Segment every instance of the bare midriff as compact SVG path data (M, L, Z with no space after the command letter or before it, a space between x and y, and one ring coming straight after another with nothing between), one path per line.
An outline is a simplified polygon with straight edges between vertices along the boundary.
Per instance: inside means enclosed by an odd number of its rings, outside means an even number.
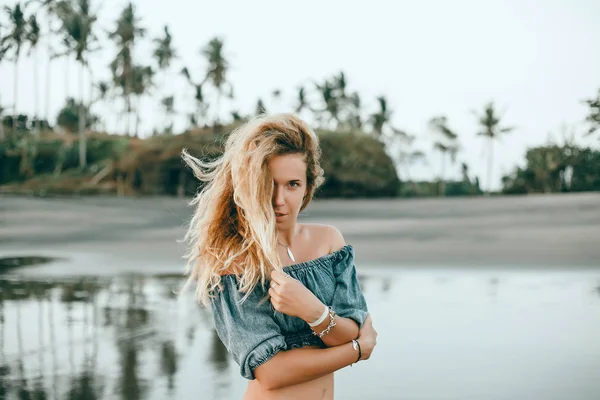
M334 374L332 373L322 377L306 382L278 389L270 390L265 390L257 379L249 381L249 383L243 400L303 400L307 399L322 400L334 400Z
M323 377L310 381L279 389L269 390L264 390L257 380L250 381L243 400L303 400L307 399L324 400L334 400L334 374L332 373Z

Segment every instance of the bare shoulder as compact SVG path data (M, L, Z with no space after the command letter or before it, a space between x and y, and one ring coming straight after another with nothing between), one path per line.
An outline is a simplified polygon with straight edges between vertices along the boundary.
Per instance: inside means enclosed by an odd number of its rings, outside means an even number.
M311 223L312 224L303 224L305 229L307 229L312 239L319 243L326 243L328 247L329 253L331 253L339 250L346 245L345 239L339 229L331 225Z

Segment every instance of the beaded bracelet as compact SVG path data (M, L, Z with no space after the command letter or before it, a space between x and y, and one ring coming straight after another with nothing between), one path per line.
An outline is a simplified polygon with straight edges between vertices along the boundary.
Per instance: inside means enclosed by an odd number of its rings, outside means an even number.
M327 307L329 308L329 313L330 321L328 325L322 332L318 333L314 331L313 330L313 335L317 336L321 338L330 332L333 327L336 326L335 317L335 313L331 307Z

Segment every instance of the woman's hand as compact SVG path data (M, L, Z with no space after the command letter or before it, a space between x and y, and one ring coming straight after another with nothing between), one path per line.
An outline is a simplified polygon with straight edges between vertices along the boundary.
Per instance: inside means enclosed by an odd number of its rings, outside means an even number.
M370 314L368 314L359 332L359 336L357 339L360 345L361 351L361 360L365 360L369 359L377 343L378 332L373 328L372 321Z
M271 274L271 286L268 292L271 297L271 302L275 310L284 314L301 318L308 323L316 321L323 313L325 306L314 294L299 281L284 273L279 271L273 270Z

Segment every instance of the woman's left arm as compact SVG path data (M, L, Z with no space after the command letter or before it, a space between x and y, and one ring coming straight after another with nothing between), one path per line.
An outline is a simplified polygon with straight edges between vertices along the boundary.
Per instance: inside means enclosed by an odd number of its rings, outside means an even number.
M335 318L335 326L325 335L320 338L328 347L338 346L350 342L358 337L360 327L364 321L368 312L367 305L358 281L355 267L353 250L348 249L343 252L344 257L333 266L333 272L336 279L336 287L332 307L337 314ZM309 290L300 282L281 272L273 271L271 277L278 285L270 289L271 301L276 310L285 314L299 317L309 324L318 320L323 314L326 306ZM329 241L331 245L330 252L336 252L347 246L340 231L333 227L329 227ZM317 333L323 332L331 322L328 314L320 324L310 328Z
M359 325L352 319L335 315L334 319L335 325L328 333L321 337L321 339L328 347L332 347L348 343L357 338L359 334ZM318 334L325 331L328 327L331 319L328 314L324 321L318 325L310 328ZM310 321L312 322L317 320L322 314L325 306L323 305L318 316Z
M268 292L271 297L271 302L275 310L284 314L300 318L309 324L317 321L323 314L327 307L307 288L299 281L279 271L272 271L271 278L277 285L272 285ZM336 315L334 320L336 325L325 335L320 338L328 347L336 346L348 343L357 338L359 334L359 325L352 319ZM323 321L318 325L310 328L315 332L319 333L324 331L328 326L330 322L330 317L328 314Z
M336 279L336 286L331 306L337 314L336 319L336 325L331 331L329 335L334 334L323 343L335 346L355 339L368 314L368 307L359 283L354 258L354 252L353 248L347 245L341 232L333 226L328 226L328 235L330 246L330 253L338 253L340 257L332 264L333 273ZM321 325L312 329L318 332L322 332L322 329L326 329L327 324Z

